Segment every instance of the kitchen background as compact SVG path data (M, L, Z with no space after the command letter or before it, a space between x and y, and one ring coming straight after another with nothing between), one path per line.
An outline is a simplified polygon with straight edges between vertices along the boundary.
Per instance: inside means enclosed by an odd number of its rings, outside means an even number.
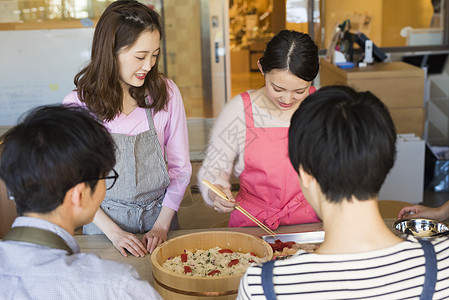
M180 212L180 223L187 228L202 226L217 226L226 221L228 215L218 214L205 206L197 191L196 173L203 157L210 128L221 109L232 97L248 89L258 88L263 85L263 78L257 69L256 61L261 57L266 42L281 29L292 29L309 33L318 45L322 56L325 54L336 26L349 18L353 31L361 31L389 55L389 61L400 61L405 56L448 55L448 13L445 0L192 0L142 0L162 14L165 30L165 38L162 44L162 71L178 85L183 96L188 120L191 155L194 173ZM0 0L0 135L13 125L21 114L36 105L61 102L63 97L73 88L73 77L88 59L91 39L96 21L110 1L94 0ZM439 60L440 70L436 73L428 72L428 66L422 64L424 85L422 108L425 113L422 140L431 144L444 147L449 145L449 100L448 69L444 61ZM7 228L14 217L12 201L5 200L4 185L0 185L0 228ZM423 200L434 207L449 198L449 194L424 192ZM415 158L420 167L424 168L424 156ZM194 212L199 224L189 222ZM320 87L320 75L313 84ZM235 190L239 181L234 178Z

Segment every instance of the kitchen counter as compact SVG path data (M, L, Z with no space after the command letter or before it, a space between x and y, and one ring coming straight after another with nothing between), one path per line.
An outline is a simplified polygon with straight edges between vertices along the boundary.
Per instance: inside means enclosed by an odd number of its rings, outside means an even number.
M150 254L143 258L138 258L131 255L131 254L127 257L123 257L117 249L112 244L105 235L76 235L75 237L80 246L82 252L93 253L97 254L101 258L130 264L136 269L141 277L153 284L152 269L151 265ZM232 228L213 228L184 230L180 230L169 232L168 239L170 239L181 235L204 231L232 231L245 233L257 236L267 235L265 234L267 233L258 227L236 227ZM280 226L275 232L279 234L282 233L292 233L322 230L322 223L308 223L310 224L305 224L285 226ZM392 225L397 219L385 219L385 222L390 229L392 229ZM139 240L143 235L138 235Z

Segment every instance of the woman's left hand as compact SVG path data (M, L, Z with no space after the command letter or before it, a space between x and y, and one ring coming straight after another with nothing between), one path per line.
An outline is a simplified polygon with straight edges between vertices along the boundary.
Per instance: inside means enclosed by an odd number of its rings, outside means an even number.
M157 228L155 225L151 230L144 235L142 239L142 242L145 246L147 250L150 254L154 251L155 248L167 240L167 236L168 230L165 230L161 228Z
M173 209L163 206L155 223L154 224L152 229L143 236L142 241L147 250L151 254L156 247L161 244L167 240L167 236L174 214L175 216L175 212Z

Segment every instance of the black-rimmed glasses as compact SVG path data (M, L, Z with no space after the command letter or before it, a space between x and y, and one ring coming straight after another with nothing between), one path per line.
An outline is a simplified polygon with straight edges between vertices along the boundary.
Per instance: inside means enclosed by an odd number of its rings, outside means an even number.
M109 190L115 185L116 181L117 180L119 176L115 169L112 169L112 171L114 174L115 175L106 176L95 179L96 180L100 180L105 179L106 189Z

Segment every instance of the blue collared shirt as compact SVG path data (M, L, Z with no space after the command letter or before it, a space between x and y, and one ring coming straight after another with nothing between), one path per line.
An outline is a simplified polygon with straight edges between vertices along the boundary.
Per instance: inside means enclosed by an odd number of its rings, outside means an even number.
M94 254L81 253L75 238L62 228L48 221L29 217L17 217L12 226L26 226L39 228L51 231L59 235L73 251L74 255L68 255L67 251L24 242L8 241L0 241L0 299L121 299L162 299L159 295L147 281L140 279L138 273L132 266L102 259Z

